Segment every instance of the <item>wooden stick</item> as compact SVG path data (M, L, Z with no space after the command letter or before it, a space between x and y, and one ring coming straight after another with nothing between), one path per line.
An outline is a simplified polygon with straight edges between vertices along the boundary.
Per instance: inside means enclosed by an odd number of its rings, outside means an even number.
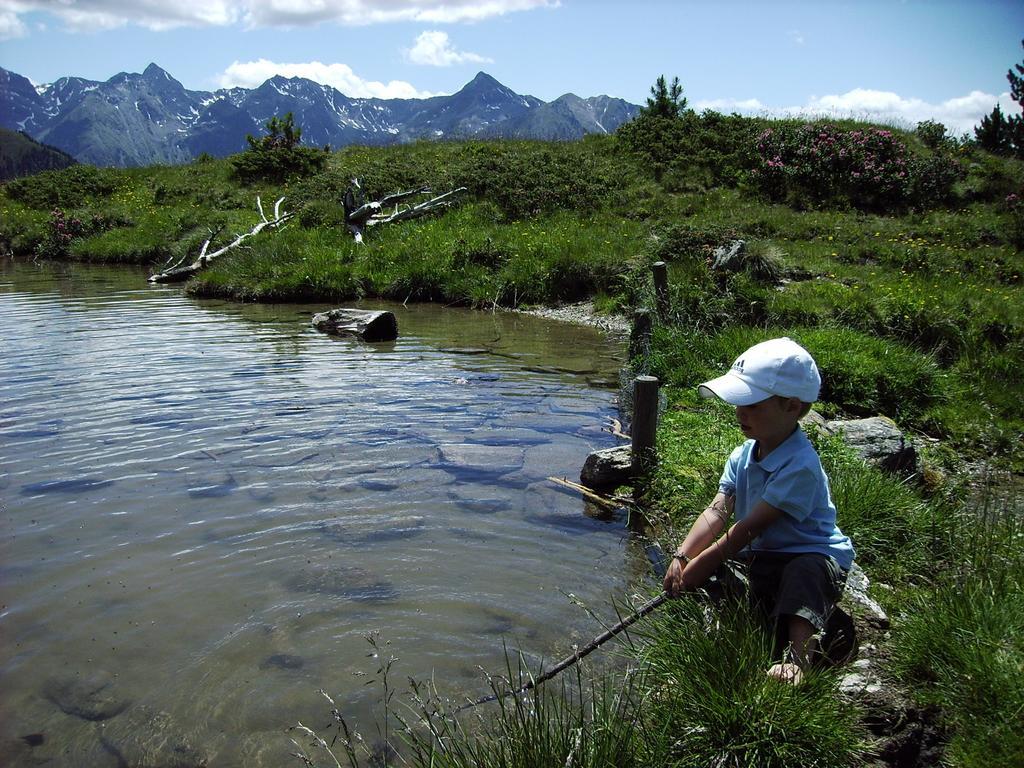
M548 477L548 480L578 492L588 499L595 503L610 509L618 509L626 504L601 495L588 487L575 483L564 478Z
M632 614L604 632L582 648L567 657L536 679L532 679L518 688L499 693L491 694L464 705L455 710L456 714L462 711L476 706L530 690L549 680L567 668L575 664L594 650L640 619L652 612L669 598L668 594L663 591L657 596L641 606Z

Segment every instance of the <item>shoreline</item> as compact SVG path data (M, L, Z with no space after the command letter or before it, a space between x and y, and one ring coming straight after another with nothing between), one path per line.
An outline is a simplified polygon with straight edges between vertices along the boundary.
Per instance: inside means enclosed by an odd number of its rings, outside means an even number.
M551 307L541 307L533 309L512 309L507 311L592 327L616 336L628 336L631 330L631 322L626 316L617 314L611 315L598 314L592 301L587 300L578 302Z

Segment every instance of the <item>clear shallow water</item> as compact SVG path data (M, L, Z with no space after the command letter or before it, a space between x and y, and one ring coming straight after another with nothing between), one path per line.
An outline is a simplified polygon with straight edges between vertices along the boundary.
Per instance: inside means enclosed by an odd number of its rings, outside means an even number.
M581 500L546 480L549 475L576 477L587 452L616 443L601 427L615 412L613 396L622 347L592 330L531 317L419 306L394 306L401 334L396 343L371 345L320 335L309 326L311 314L329 305L246 305L186 299L175 289L148 286L141 271L70 265L36 265L6 261L0 263L0 745L12 764L95 765L143 764L282 765L292 761L284 728L298 720L319 726L329 720L323 686L370 737L380 688L364 685L376 667L365 636L377 630L395 656L394 679L435 677L441 690L454 696L486 692L478 667L501 671L504 643L536 660L561 656L602 628L568 600L571 592L610 620L616 598L647 566L623 519L599 520Z

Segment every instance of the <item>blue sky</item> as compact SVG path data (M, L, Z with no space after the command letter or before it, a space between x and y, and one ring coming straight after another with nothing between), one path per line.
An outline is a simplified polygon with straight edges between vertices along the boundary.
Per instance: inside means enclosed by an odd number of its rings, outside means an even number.
M1006 70L1024 59L1024 2L929 0L793 0L789 2L653 0L101 0L0 0L0 65L42 85L69 74L102 81L121 71L139 72L154 61L189 88L206 91L229 85L254 87L275 73L304 76L333 85L349 96L413 97L455 92L483 69L516 92L550 100L570 91L581 96L607 94L642 104L657 75L678 76L691 106L756 114L827 113L879 118L910 125L927 118L940 120L957 133L969 130L998 100L1005 110L1020 110L1009 98Z

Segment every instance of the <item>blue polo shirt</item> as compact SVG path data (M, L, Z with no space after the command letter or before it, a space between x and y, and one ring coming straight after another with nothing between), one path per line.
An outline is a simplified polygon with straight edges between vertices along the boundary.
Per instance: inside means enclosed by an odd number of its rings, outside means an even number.
M856 554L850 540L836 525L836 509L831 499L828 480L816 451L803 431L798 429L759 463L755 458L756 440L748 440L731 453L720 480L719 489L726 494L735 494L735 517L740 522L761 499L785 513L749 544L749 549L757 551L792 553L817 553L832 556L842 569L850 569Z

